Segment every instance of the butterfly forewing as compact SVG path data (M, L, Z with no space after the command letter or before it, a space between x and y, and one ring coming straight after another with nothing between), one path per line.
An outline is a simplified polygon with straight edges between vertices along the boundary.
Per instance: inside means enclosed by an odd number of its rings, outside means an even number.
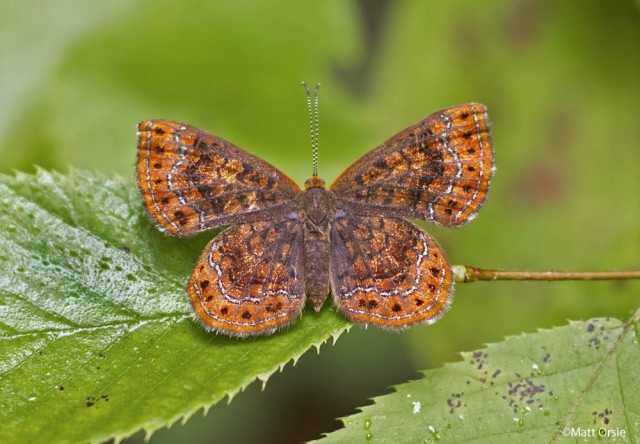
M484 203L493 171L493 155L486 109L483 105L472 103L449 108L436 113L399 133L363 157L344 172L331 187L336 196L336 205L361 214L415 218L432 221L445 226L456 226L470 220Z
M138 144L137 179L147 209L161 228L175 235L189 235L211 228L227 224L266 220L295 208L294 198L300 191L298 186L289 178L274 167L223 139L182 123L162 120L142 121L138 126L139 137Z
M301 313L304 305L303 246L302 222L294 213L278 221L257 222L230 227L215 238L206 248L196 265L187 287L187 291L198 320L208 329L234 336L245 336L270 333L294 321Z
M432 238L413 224L400 219L376 217L353 216L338 210L331 232L331 281L334 300L338 308L355 322L372 324L391 329L401 329L415 324L433 322L446 311L452 300L453 279L451 269L443 252Z

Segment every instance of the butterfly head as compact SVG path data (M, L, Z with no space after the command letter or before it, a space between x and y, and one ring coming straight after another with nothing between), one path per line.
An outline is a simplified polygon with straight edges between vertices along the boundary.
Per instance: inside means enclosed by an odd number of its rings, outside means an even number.
M308 190L313 188L317 188L326 189L326 184L324 180L319 177L314 175L305 182L305 190Z

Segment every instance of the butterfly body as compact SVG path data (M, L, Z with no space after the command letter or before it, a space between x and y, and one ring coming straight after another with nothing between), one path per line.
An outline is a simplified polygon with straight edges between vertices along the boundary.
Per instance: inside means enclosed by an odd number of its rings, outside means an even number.
M474 217L486 198L493 169L493 155L485 106L477 104L467 104L442 110L404 130L355 162L327 189L323 180L314 175L306 182L304 190L270 164L216 136L179 122L152 120L139 123L137 178L146 208L159 227L173 235L186 236L219 226L229 226L209 243L197 263L186 288L197 320L210 330L241 337L270 333L293 322L302 312L307 298L318 311L331 292L336 308L355 322L396 330L437 320L451 304L453 283L451 268L436 240L404 218L424 219L445 226L459 226Z
M329 293L330 287L329 276L330 268L330 230L335 211L332 192L325 189L325 181L315 176L306 181L301 203L300 212L304 219L304 260L305 294L312 304L316 311L320 310Z

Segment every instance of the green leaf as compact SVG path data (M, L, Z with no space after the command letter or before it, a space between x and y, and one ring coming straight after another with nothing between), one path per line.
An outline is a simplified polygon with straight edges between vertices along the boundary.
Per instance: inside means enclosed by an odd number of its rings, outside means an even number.
M640 442L640 348L638 344L640 309L628 323L606 318L572 322L566 326L510 338L477 351L462 353L463 360L425 373L422 379L397 386L395 393L374 398L375 405L363 407L360 412L344 419L345 428L329 434L322 442L462 442L485 443L542 442L575 442L584 437L600 437L606 442Z
M334 341L350 324L328 308L317 315L310 309L294 327L267 338L238 340L207 333L190 319L188 303L183 289L191 268L211 234L188 240L171 238L160 233L145 216L137 189L122 178L110 179L73 171L68 176L39 170L36 176L18 173L16 177L0 176L0 425L0 442L95 442L126 437L142 428L149 433L181 419L185 420L200 408L206 409L228 395L229 399L256 379L266 382L271 374L333 336Z

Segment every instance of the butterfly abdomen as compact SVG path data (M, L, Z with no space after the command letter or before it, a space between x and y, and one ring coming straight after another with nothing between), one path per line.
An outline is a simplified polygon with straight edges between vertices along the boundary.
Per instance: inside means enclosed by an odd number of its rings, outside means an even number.
M317 312L321 308L329 292L329 259L330 247L328 237L322 233L306 231L305 235L304 264L305 288L305 295L311 302Z

